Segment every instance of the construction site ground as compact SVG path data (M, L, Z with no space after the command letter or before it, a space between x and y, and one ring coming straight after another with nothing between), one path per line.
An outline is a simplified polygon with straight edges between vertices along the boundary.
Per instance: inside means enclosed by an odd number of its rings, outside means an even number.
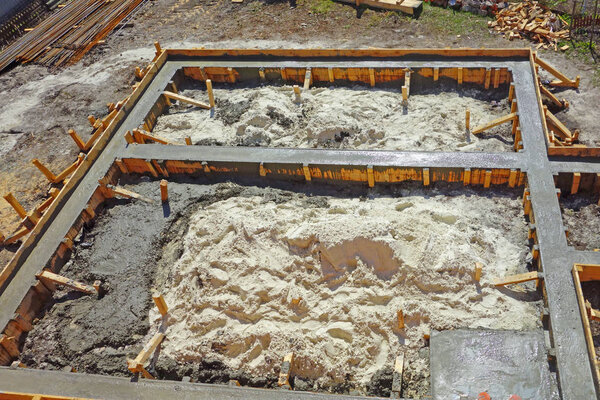
M37 157L56 173L73 162L79 150L66 131L71 128L87 139L91 130L87 115L101 117L108 114L106 103L119 101L131 93L135 66L145 66L154 56L153 42L159 41L163 47L192 47L225 48L248 47L290 48L443 47L522 47L530 45L525 41L508 41L488 31L487 18L426 6L421 18L413 19L396 13L361 9L324 0L299 1L295 9L286 2L246 1L240 4L229 1L154 0L132 20L132 25L107 38L105 43L92 51L77 65L56 72L34 65L18 66L0 76L0 193L12 192L27 210L40 203L50 184L30 162ZM73 297L67 292L57 292L47 314L30 334L21 359L30 366L58 369L72 367L85 372L126 375L124 358L138 351L152 322L147 313L151 302L149 289L154 287L162 264L178 260L182 248L169 248L170 239L187 231L189 219L196 208L232 197L220 186L190 186L182 182L169 186L173 196L169 217L164 219L164 209L150 214L146 203L116 201L97 223L100 227L90 227L80 239L76 255L64 271L72 277L90 282L99 277L108 283L108 295L99 301ZM581 143L600 147L600 131L597 126L597 112L600 89L594 85L597 78L595 67L561 53L542 51L540 55L569 76L582 75L579 90L560 89L557 97L569 100L570 107L556 115L571 129L579 129ZM250 386L269 387L275 385L276 376L272 372L257 376L210 358L190 366L175 363L162 356L155 370L160 377L176 379L192 374L198 381L223 383L232 378ZM563 203L563 219L572 232L570 244L592 250L600 245L588 240L591 234L577 231L568 218L577 218L580 206ZM7 202L0 203L0 232L7 236L17 228L19 219ZM415 387L406 387L405 393L415 395L426 393L427 367L419 371L406 371L414 377ZM134 182L136 191L157 198L157 182ZM457 146L445 147L436 142L429 148L423 139L423 147L408 146L403 150L458 150ZM290 191L291 187L276 189L236 189L260 196L270 191L274 199L281 195L277 190ZM381 372L364 386L368 393L379 394L376 379L390 379L386 373ZM525 305L536 308L539 297L526 293L515 295ZM0 265L6 264L17 249L16 245L0 250ZM322 388L347 394L355 388L335 386L330 382ZM488 200L497 195L516 199L517 194L487 191ZM124 239L119 243L103 241L109 231ZM597 205L591 201L581 207L598 217ZM491 107L492 98L480 98L482 110ZM493 151L510 151L511 145L501 142ZM112 252L117 245L128 254L117 258ZM451 121L459 121L465 116L460 110L459 115L450 115ZM176 107L164 116L158 127L176 112ZM425 360L426 356L415 349L412 356ZM306 389L317 388L314 381L306 381ZM128 309L115 310L114 304L126 304ZM106 321L103 328L93 324L98 320ZM526 264L524 247L522 253L521 268ZM322 196L334 196L340 193L323 192ZM184 135L176 134L173 138L180 141ZM532 321L537 319L537 312L532 312ZM537 328L534 323L521 328ZM525 226L519 235L526 237Z

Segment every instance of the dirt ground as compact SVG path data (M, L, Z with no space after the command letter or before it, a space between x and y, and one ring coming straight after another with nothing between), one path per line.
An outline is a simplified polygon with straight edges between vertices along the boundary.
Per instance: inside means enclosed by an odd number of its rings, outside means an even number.
M167 339L152 370L161 379L180 379L186 375L199 382L225 383L234 378L248 386L275 387L282 356L291 348L297 352L295 389L389 395L389 369L398 350L406 351L404 393L408 397L426 395L429 383L428 346L422 335L431 329L474 328L539 329L539 295L527 289L498 290L490 283L495 276L525 272L527 249L526 230L517 191L498 189L483 191L440 183L425 191L417 183L370 191L366 188L311 185L309 189L285 183L271 187L258 187L251 181L242 186L230 183L204 185L169 182L169 207L160 207L158 182L145 179L126 187L154 200L154 204L121 200L112 202L77 241L75 255L60 273L89 283L99 278L108 291L100 300L65 291L55 292L54 299L27 338L20 361L31 367L47 369L73 368L81 372L128 376L125 359L134 357L160 324L150 298L152 288L164 293L171 309ZM316 254L300 247L310 232L322 245L320 266ZM401 332L394 329L396 308L404 309L407 328ZM475 260L485 265L481 286L473 282L472 271ZM322 257L326 257L348 274L347 280L325 274L332 267ZM243 214L244 227L230 228L232 215ZM291 219L285 216L300 206L305 212ZM296 310L286 305L296 297L303 297ZM309 346L306 340L314 335L322 339ZM452 256L439 249L456 246ZM265 314L255 321L244 314ZM371 361L364 366L354 364L363 358ZM347 261L346 252L354 254L355 262ZM427 220L421 228L413 219ZM368 224L357 223L366 217L372 222ZM315 357L316 348L326 356ZM295 224L290 231L284 221ZM240 297L246 306L239 310ZM261 264L260 273L251 270ZM397 231L398 238L387 237ZM292 286L301 292L289 292Z
M86 138L90 132L87 115L103 116L107 114L106 103L118 101L127 95L134 80L134 66L145 66L153 56L153 41L159 41L164 46L250 47L335 47L356 48L379 47L524 47L530 45L525 41L507 41L487 29L487 19L466 13L458 13L426 5L420 19L414 19L391 12L383 12L336 3L326 0L300 0L294 9L286 2L246 1L240 4L225 0L155 0L134 17L132 26L108 37L105 44L94 49L78 64L55 73L36 65L19 66L0 75L0 194L12 192L28 210L43 200L50 185L30 162L33 157L45 162L54 171L59 171L75 160L77 149L67 133L70 127ZM596 128L596 112L599 89L592 86L593 67L560 54L543 51L542 55L569 76L582 75L580 90L563 90L560 96L566 98L573 106L559 114L569 128L580 128L583 143L600 143L600 133ZM18 217L3 199L0 203L0 232L7 236L17 228ZM0 266L8 261L17 248L13 247L0 249Z
M582 286L583 295L584 299L590 302L592 308L596 309L600 309L600 282L594 281L589 282L582 282L581 286ZM594 320L590 320L590 326L597 358L599 361L598 357L600 354L600 321Z
M472 128L510 112L506 88L484 92L474 87L458 88L443 84L431 89L413 88L408 105L403 106L401 90L395 89L368 89L363 86L337 87L315 87L303 92L299 100L294 94L291 85L277 86L266 85L248 88L236 88L225 84L215 86L216 110L213 118L209 112L187 104L179 104L168 109L158 120L153 133L168 140L184 143L185 137L190 137L194 144L213 145L309 148L375 149L417 151L482 151L493 152L512 151L513 141L510 124L503 124L478 135L467 135L465 128L465 110L470 109ZM189 89L181 91L186 96L203 101L208 97L204 88Z
M597 232L600 226L600 207L597 203L597 198L589 195L581 194L561 197L560 202L564 226L569 232L567 239L569 245L573 246L578 250L589 250L600 249L600 237Z

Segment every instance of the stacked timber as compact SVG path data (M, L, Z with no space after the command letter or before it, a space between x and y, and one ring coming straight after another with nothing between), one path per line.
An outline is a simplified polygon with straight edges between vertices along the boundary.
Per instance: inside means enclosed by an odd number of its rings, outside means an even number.
M558 50L558 42L569 38L569 30L566 22L559 16L550 11L548 8L535 1L526 1L519 3L515 3L500 11L496 15L496 21L492 21L488 22L489 27L493 28L497 31L503 33L506 38L510 40L517 39L528 39L538 43L537 49L542 47L546 49L552 48ZM567 46L563 46L562 50L566 50Z
M93 47L109 34L118 24L146 0L72 0L0 53L0 72L14 62L28 63L36 62L49 67L58 67L77 62Z

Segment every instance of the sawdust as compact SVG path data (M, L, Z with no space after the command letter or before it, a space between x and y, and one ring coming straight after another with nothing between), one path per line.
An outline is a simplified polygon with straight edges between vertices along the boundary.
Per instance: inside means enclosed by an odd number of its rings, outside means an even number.
M318 148L413 150L481 151L494 152L511 151L513 141L509 124L496 127L480 135L467 135L465 128L465 109L471 109L471 128L508 113L509 109L507 102L494 100L490 96L498 97L498 93L482 95L480 90L463 88L460 92L437 89L435 93L411 94L407 108L403 108L401 92L395 89L367 89L361 86L347 87L314 88L301 94L301 101L297 101L291 86L264 86L256 88L216 88L215 95L217 104L214 118L209 111L196 109L186 104L174 106L159 118L154 130L156 135L178 142L189 136L194 144ZM186 96L206 101L207 96L203 89L189 89L182 92Z
M217 359L230 368L261 376L277 373L284 355L292 350L296 353L295 374L313 383L314 390L347 381L363 394L370 378L379 370L392 364L399 352L406 351L405 377L413 377L405 385L404 395L427 393L429 377L425 335L432 329L440 330L457 328L532 329L539 326L537 299L524 302L523 293L498 290L491 284L492 278L525 271L526 231L519 200L507 197L493 198L474 196L472 192L451 197L402 190L401 197L339 198L324 196L308 197L292 193L284 197L270 196L232 197L201 208L191 217L189 230L183 239L183 253L177 261L168 265L159 275L168 276L159 287L170 307L169 330L161 354L182 363L193 363L205 359ZM484 268L480 285L473 279L474 262L483 262ZM403 310L406 327L398 330L396 313ZM151 309L149 319L158 325L159 314Z

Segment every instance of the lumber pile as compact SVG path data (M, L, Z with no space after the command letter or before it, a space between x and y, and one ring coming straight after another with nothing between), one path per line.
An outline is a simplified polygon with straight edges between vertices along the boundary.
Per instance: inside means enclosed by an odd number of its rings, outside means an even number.
M553 13L546 7L535 1L526 1L518 3L514 3L496 14L496 21L489 21L488 26L499 32L502 32L506 38L510 40L517 39L528 39L538 43L537 49L542 47L546 49L553 48L558 50L558 42L569 38L569 32L567 24L561 17ZM566 50L563 45L562 50Z
M49 67L60 67L75 63L104 38L124 19L146 0L72 0L4 50L0 55L0 72L15 62L25 63L36 62Z

